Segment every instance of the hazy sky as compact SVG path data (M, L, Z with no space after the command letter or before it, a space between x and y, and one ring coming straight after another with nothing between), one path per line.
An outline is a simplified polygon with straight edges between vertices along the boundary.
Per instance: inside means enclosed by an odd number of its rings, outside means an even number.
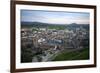
M58 24L69 24L73 23L82 24L89 24L90 14L88 13L76 12L78 13L74 12L67 12L61 11L63 12L59 11L41 11L37 10L39 11L35 10L21 10L21 21L30 22L41 22L45 23Z

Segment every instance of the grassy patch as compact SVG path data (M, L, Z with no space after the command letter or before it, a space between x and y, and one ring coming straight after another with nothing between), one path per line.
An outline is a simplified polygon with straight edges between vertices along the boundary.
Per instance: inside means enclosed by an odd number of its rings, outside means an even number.
M48 26L49 29L53 29L60 30L65 30L67 28L63 26Z
M57 55L53 61L58 61L71 60L82 60L89 59L89 49L85 48L87 49L85 49L78 51L74 51L70 52L64 51L64 52Z

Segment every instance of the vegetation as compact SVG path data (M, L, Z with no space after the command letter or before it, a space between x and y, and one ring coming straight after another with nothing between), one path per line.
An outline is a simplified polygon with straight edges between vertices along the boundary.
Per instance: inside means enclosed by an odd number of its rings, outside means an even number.
M38 28L34 28L33 26L32 31L38 31Z
M70 52L64 51L65 52L58 54L60 55L57 55L53 61L58 61L71 60L82 60L89 59L89 49L85 48L87 49L85 49L78 51L74 51Z
M50 29L62 30L66 29L66 27L62 26L48 26L49 30Z
M25 46L21 46L21 62L24 62L22 63L27 62L32 62L32 58L34 54L32 49L31 46L32 45L27 45Z

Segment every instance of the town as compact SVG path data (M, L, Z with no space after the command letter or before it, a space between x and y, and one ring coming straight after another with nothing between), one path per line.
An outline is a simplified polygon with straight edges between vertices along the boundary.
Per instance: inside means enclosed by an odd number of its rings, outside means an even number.
M49 27L31 27L29 28L25 27L21 28L21 46L22 50L26 50L26 54L28 50L29 51L30 48L31 50L31 52L29 53L31 57L30 60L32 62L43 62L52 61L58 54L63 52L64 51L69 51L67 52L73 51L77 51L85 48L89 48L89 28L88 30L84 28L83 27L82 25L81 27L81 23L79 27L75 27L74 29L58 29L54 28L50 29ZM25 52L22 51L22 59L25 60L25 56ZM26 55L27 57L28 55L28 54Z

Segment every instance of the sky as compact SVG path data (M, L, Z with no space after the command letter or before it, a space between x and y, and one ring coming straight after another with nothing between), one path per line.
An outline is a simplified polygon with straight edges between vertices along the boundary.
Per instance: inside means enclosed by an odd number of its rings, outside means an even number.
M46 11L40 10L42 11L36 10L21 10L21 23L22 21L27 22L40 22L44 23L59 24L69 24L73 23L82 24L89 24L90 14L85 12L74 12L60 11Z

